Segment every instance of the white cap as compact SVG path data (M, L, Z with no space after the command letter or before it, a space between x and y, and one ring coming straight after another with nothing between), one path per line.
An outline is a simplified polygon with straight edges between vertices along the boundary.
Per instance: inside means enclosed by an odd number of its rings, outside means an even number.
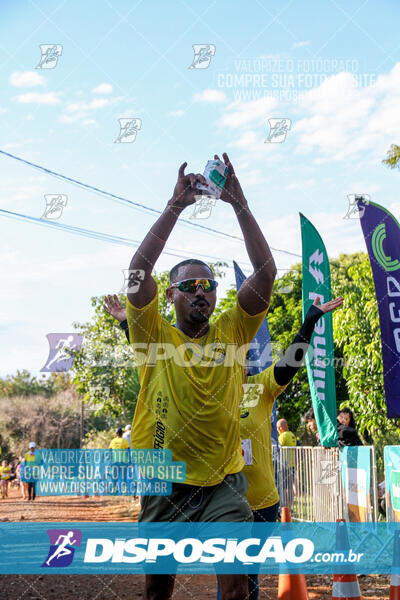
M35 448L36 448L36 443L34 442L30 442L28 447L30 448L28 449Z
M131 430L131 425L129 424L125 426L125 431L127 431Z

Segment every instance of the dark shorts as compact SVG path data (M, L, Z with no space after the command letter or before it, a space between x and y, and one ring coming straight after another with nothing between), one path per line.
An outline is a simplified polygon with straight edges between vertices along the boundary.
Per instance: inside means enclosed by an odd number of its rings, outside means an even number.
M229 521L238 522L253 521L253 515L246 498L247 486L247 478L240 472L235 474L227 475L221 483L214 486L201 487L177 483L172 485L172 493L168 496L143 496L139 518L139 522L158 522L162 521L177 522L206 522Z

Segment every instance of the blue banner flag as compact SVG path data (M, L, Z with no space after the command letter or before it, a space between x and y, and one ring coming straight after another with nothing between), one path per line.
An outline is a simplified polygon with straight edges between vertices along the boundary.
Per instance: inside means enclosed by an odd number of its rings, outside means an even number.
M267 368L272 364L272 352L265 353L265 350L267 346L271 347L271 340L267 317L265 317L256 335L253 340L253 346L249 351L249 359L252 363L252 365L249 369L249 375L255 375L261 372ZM272 445L278 446L277 418L276 411L276 401L273 407L271 418L271 435ZM238 292L246 277L236 262L233 261L236 283L237 290Z
M400 225L391 213L380 205L358 198L357 202L361 225L367 247L372 270L379 313L382 349L384 385L388 418L395 418L400 417L400 279Z

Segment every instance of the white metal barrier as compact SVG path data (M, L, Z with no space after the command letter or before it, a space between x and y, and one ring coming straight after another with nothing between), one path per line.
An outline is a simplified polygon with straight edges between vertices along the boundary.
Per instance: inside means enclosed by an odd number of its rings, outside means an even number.
M282 447L278 449L274 446L273 450L275 477L280 498L280 506L289 506L293 520L313 522L333 522L340 518L349 518L341 473L340 452L338 448L309 447ZM369 504L368 509L368 521L376 521L378 516L375 453L374 447L370 447L370 469L371 475Z

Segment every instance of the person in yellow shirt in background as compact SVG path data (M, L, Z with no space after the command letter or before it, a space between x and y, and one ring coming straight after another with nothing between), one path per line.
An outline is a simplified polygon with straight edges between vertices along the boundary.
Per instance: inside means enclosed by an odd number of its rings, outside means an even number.
M297 441L295 435L289 429L288 424L286 420L282 418L277 421L277 428L279 436L278 435L278 440L281 446L285 447L288 446L297 446Z
M288 423L284 418L277 421L277 429L279 434L278 439L279 442L282 447L286 447L289 449L284 452L283 463L283 487L285 491L289 495L289 499L291 499L293 494L296 494L296 471L295 464L296 466L295 451L288 448L297 446L297 440L294 434L289 429Z
M109 448L112 449L118 449L120 450L125 449L129 449L129 444L128 440L125 439L121 436L123 436L123 432L122 428L118 428L116 431L116 437L113 438L110 443Z
M38 458L36 452L37 447L36 443L32 441L28 446L28 452L24 456L22 463L22 468L25 464L34 462L38 464ZM36 497L35 480L28 481L24 478L23 482L25 489L28 493L28 501L34 501Z
M3 460L1 465L0 468L0 476L1 492L1 496L3 499L7 497L8 497L8 487L11 474L11 466L7 464L7 461Z
M241 407L240 430L245 466L243 470L248 482L247 498L254 515L254 522L273 522L277 519L279 508L279 495L275 483L272 456L271 429L271 417L274 401L290 382L300 367L304 365L304 360L316 323L322 315L334 310L342 305L344 298L338 298L324 304L319 304L321 298L317 297L307 313L302 327L281 359L258 374L246 377ZM249 600L257 600L259 595L258 574L248 574Z

